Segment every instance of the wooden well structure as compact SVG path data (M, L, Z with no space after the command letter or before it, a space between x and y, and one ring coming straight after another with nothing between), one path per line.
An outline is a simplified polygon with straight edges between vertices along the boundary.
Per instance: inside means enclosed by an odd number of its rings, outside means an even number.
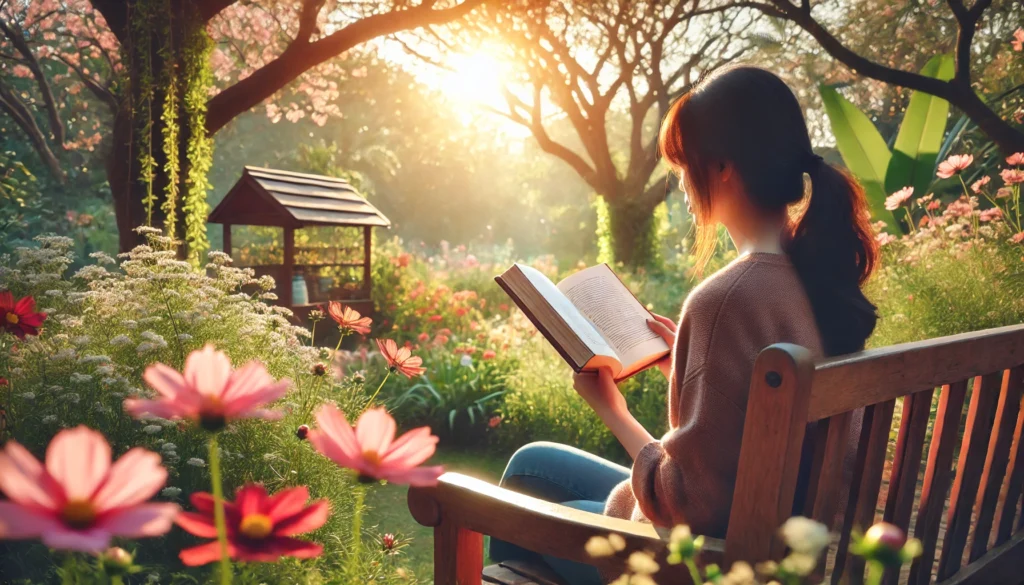
M373 311L371 296L371 230L375 227L390 227L390 221L347 182L339 178L246 166L241 177L210 215L208 222L223 225L224 251L233 257L232 225L279 227L283 229L283 250L270 250L272 256L279 256L284 260L279 263L262 260L251 263L236 260L235 265L253 268L258 276L272 275L277 283L278 304L292 309L303 320L311 309L333 300L342 301L366 314ZM334 245L295 248L296 230L322 226L350 228L361 231L362 249ZM294 298L294 287L306 291L306 299Z

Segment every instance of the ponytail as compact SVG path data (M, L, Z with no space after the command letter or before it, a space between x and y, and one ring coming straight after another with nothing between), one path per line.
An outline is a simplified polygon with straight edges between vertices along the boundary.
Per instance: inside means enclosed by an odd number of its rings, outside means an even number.
M784 82L769 71L747 66L728 66L709 74L671 106L662 124L659 136L660 151L672 167L684 175L689 201L698 220L698 268L706 261L714 250L711 191L708 185L712 170L726 160L734 166L752 203L769 212L783 211L802 201L805 187L804 172L811 178L811 196L801 216L789 228L784 245L802 282L811 305L826 355L839 355L860 350L876 326L877 314L874 306L859 289L877 265L878 248L871 232L866 198L862 187L847 173L832 166L813 153L802 109L794 94Z
M848 173L812 156L807 172L811 180L811 197L801 217L794 223L785 248L800 277L808 296L823 343L826 355L840 355L861 350L874 329L877 321L876 307L866 298L860 288L873 271L878 260L878 247L870 229L868 208L864 190Z

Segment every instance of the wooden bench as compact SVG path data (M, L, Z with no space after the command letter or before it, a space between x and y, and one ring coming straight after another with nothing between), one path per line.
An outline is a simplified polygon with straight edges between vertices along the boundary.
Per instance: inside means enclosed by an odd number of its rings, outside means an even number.
M900 574L886 575L886 583L1024 584L1024 516L1018 513L1024 482L1021 399L1024 388L1024 324L876 349L815 362L802 347L781 343L767 348L757 357L751 382L736 486L725 540L709 540L702 560L728 566L735 560L758 561L781 558L785 550L776 530L792 513L795 501L803 501L803 514L833 525L838 540L831 555L826 583L862 582L864 562L846 553L852 531L865 529L880 518L899 526L923 542L924 554ZM684 570L664 563L666 530L571 509L519 494L460 474L445 473L436 487L409 489L409 508L417 522L434 528L435 585L476 585L482 583L484 533L541 553L595 565L619 574L630 551L654 550L663 569L654 576L661 585L692 582ZM625 551L615 557L593 559L583 549L590 536L620 533L628 543ZM558 582L549 576L524 574L512 567L489 567L487 572L511 571L491 582L530 583ZM851 446L856 446L854 480L847 491L840 488L842 462ZM796 494L803 455L809 474L805 494ZM851 419L863 408L863 424L858 438L850 437ZM886 464L892 429L896 434L894 457ZM807 429L810 448L801 455ZM937 403L933 426L930 422L933 403Z

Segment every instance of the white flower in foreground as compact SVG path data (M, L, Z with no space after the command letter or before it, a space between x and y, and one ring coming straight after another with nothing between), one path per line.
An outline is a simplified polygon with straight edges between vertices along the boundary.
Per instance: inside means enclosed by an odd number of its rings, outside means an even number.
M628 566L632 572L643 575L649 575L657 572L660 568L658 564L650 554L642 551L635 551L628 557Z
M188 460L185 464L195 467L205 467L206 463L203 459L199 458L195 458L193 457Z
M143 428L143 431L147 434L153 435L158 433L162 431L163 427L159 425L148 425Z
M172 486L163 488L160 492L162 496L170 498L174 498L181 494L182 489Z
M780 530L783 539L787 546L795 552L809 555L816 558L828 545L830 540L828 528L820 523L804 517L790 517L783 525Z

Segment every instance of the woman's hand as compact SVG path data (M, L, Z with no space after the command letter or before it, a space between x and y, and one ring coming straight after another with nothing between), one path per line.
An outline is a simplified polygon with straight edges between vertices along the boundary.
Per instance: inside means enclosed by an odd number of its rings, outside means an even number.
M593 409L620 442L632 458L636 458L644 446L655 440L650 434L629 412L625 399L619 390L609 369L601 368L596 372L582 372L574 376L574 387Z
M575 389L599 415L610 414L618 414L627 410L625 399L619 390L610 371L607 367L602 367L596 372L591 371L575 374L573 380Z
M676 338L677 326L675 322L666 317L652 313L654 319L647 321L648 327L663 338L670 348L674 348ZM672 366L672 353L666 356L656 363L666 379L670 378Z

